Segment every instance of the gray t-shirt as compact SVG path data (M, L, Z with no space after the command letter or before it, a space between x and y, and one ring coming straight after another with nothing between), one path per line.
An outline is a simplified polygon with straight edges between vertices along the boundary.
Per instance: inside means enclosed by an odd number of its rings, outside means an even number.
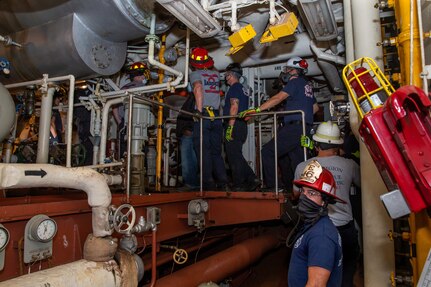
M190 74L190 82L192 85L197 81L201 81L203 88L203 107L207 106L212 107L217 110L220 108L220 84L219 73L214 70L196 70Z
M300 176L306 165L312 160L317 160L322 166L330 171L334 177L337 186L336 193L337 196L347 202L346 204L337 202L336 204L331 204L328 206L329 216L335 226L341 226L346 224L353 219L352 213L352 209L349 197L350 193L350 188L353 183L356 187L361 187L360 178L360 169L358 164L352 160L337 156L330 156L326 157L315 157L299 164L295 171L295 180L300 178ZM294 191L299 191L298 187L294 185Z

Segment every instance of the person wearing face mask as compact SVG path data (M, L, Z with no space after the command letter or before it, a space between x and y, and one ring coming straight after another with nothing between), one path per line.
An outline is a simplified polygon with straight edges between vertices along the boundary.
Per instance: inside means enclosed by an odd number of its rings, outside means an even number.
M273 108L285 100L284 111L303 111L305 118L305 133L309 135L314 119L314 115L319 109L317 102L314 96L311 82L304 76L307 72L308 64L306 60L299 57L293 57L288 60L284 69L284 75L282 81L286 83L282 90L258 107L249 109L240 113L239 117L247 120L250 114L258 113ZM298 112L284 115L284 125L278 130L277 143L277 154L275 148L275 140L274 138L264 145L262 149L262 161L264 177L264 182L267 189L273 189L275 186L276 175L275 162L276 153L279 160L283 160L286 164L282 171L286 182L292 182L294 171L297 165L304 160L303 150L301 146L300 140L303 133L303 122L301 113ZM291 187L287 186L289 193Z
M297 209L302 222L300 227L294 238L294 244L289 265L288 276L288 286L322 286L337 287L341 286L343 262L342 253L341 238L336 228L328 216L328 205L337 202L344 202L336 194L336 184L331 172L321 166L318 161L314 160L308 163L303 170L299 179L293 182L300 190L300 194Z
M359 165L351 159L344 158L339 155L341 146L344 142L339 128L337 124L329 121L320 124L312 138L318 155L298 165L295 172L295 179L299 179L302 171L305 166L313 160L317 160L320 164L331 172L335 179L337 187L337 196L344 200L346 204L337 203L328 207L329 217L339 231L342 240L343 250L343 265L344 263L342 285L344 287L354 287L353 280L358 262L360 251L358 237L358 232L355 226L350 198L350 191L352 185L358 188L361 188ZM299 196L299 188L295 186L293 188L295 196Z

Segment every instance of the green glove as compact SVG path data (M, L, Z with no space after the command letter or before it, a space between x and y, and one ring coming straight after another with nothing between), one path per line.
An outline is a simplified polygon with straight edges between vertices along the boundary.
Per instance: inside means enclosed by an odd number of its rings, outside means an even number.
M234 126L233 125L229 125L226 130L226 132L225 139L229 142L233 140L232 134Z
M250 117L246 115L249 115L261 112L260 108L258 107L256 108L250 108L239 113L239 118L244 118L245 121L247 121L251 118Z
M314 144L313 140L311 140L308 136L304 135L302 135L300 140L301 142L301 146L303 147L310 148L308 149L313 150L314 148Z

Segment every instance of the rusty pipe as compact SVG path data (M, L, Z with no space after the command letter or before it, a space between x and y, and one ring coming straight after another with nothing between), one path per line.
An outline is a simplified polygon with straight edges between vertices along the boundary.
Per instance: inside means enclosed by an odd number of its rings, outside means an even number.
M155 226L152 229L152 265L153 267L157 266L157 239L156 235L157 233L157 225L153 225ZM156 283L156 274L157 268L152 268L152 273L151 271L152 276L151 280L150 287L154 287Z
M197 286L203 282L218 282L243 269L256 261L268 251L278 246L279 242L278 237L274 234L266 234L255 238L249 239L201 261L163 278L159 279L157 283L157 287L185 287L189 286L192 287Z

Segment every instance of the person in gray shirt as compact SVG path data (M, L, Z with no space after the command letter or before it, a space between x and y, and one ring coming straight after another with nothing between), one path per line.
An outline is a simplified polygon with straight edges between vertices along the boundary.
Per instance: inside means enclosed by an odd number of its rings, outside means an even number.
M359 251L358 232L354 223L350 198L350 189L352 184L360 188L360 169L357 163L350 159L342 158L339 154L340 148L343 143L338 125L329 121L320 124L317 129L313 137L317 152L317 156L299 164L296 169L295 174L295 180L300 178L301 172L308 163L313 160L318 160L321 165L332 173L337 185L337 196L346 202L346 204L337 203L329 206L329 217L339 231L342 240L343 260L343 274L342 287L353 286L353 279L359 256ZM299 190L295 185L293 188L295 196L299 196Z
M190 83L192 87L195 98L195 113L212 118L220 115L219 109L220 107L220 79L219 72L213 69L214 61L208 54L207 50L198 46L192 50L190 57L190 64L193 71L190 75ZM227 177L224 160L222 156L223 128L221 119L204 119L202 124L203 144L202 151L203 161L201 171L203 178L203 190L227 190ZM196 121L194 125L193 140L196 153L198 160L200 159L200 122Z

